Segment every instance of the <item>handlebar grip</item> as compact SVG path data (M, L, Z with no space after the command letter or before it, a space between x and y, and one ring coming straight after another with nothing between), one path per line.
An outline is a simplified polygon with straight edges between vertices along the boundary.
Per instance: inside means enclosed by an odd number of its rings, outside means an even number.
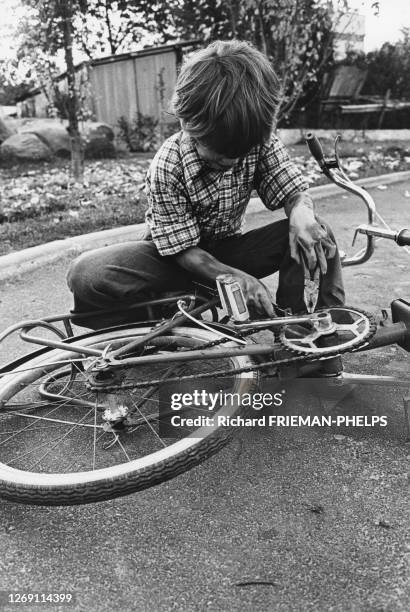
M320 164L324 162L324 155L323 150L321 144L319 140L315 134L311 132L306 134L305 139L310 152L315 159Z
M410 246L410 230L408 229L402 229L398 234L396 241L399 246Z

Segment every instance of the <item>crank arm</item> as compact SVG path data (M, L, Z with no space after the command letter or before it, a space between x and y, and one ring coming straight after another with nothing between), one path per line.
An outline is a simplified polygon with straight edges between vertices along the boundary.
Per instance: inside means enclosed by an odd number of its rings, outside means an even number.
M327 312L323 311L322 312L309 314L298 316L292 316L278 317L271 319L255 320L248 323L238 323L234 322L233 326L236 331L245 331L251 329L261 329L273 327L278 327L289 324L295 324L312 323L320 324L320 326L328 325L331 321L330 316Z

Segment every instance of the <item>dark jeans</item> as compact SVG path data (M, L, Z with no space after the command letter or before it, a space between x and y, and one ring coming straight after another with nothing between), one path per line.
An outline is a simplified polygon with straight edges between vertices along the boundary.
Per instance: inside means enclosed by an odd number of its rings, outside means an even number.
M173 257L160 256L152 241L134 241L102 248L85 253L73 262L68 274L68 284L74 295L74 313L79 314L94 310L128 305L151 297L153 293L189 289L192 277L174 262ZM303 299L304 278L302 266L291 258L289 250L288 220L281 220L241 235L205 243L199 245L225 264L242 270L258 278L264 278L279 270L279 282L276 299L281 308L290 308L294 313L306 310ZM339 255L337 251L335 257L329 260L327 273L321 279L318 307L342 305L345 300ZM125 320L122 316L111 317L107 320L77 322L95 328L111 323L118 323ZM330 236L334 239L331 230L327 227Z

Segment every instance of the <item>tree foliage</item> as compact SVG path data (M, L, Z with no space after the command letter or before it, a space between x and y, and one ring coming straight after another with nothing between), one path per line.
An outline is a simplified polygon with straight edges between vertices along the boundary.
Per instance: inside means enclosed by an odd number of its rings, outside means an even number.
M62 96L57 83L57 67L53 57L62 51L66 68L66 82L65 105L72 148L72 171L76 181L81 181L83 176L83 146L78 125L81 111L80 97L76 81L76 74L73 56L74 32L74 17L77 11L81 9L84 0L23 0L28 10L24 26L25 30L22 44L20 48L20 56L34 65L44 92L54 92L54 99L61 100Z
M18 35L19 43L17 54L18 67L20 72L29 72L34 85L41 88L47 100L48 105L47 112L51 117L59 114L56 103L60 94L56 80L61 71L56 58L63 48L63 43L61 27L54 12L54 3L50 0L37 2L33 0L22 0L27 9L26 13L19 25Z
M23 72L20 70L17 60L5 59L7 60L0 60L0 105L14 105L18 99L29 91L34 85L32 72L29 68Z
M138 3L117 0L85 0L77 6L75 21L75 38L77 43L90 59L100 55L110 55L128 51L133 44L141 42L146 34L147 29L143 13L139 11Z
M153 43L165 43L180 39L199 39L206 43L216 39L238 38L249 41L270 57L282 84L278 114L278 120L286 120L295 107L305 91L320 79L322 70L332 57L332 29L338 13L347 10L347 0L129 0L71 0L70 4L73 16L73 39L91 59L102 54L113 54L122 52L150 37ZM31 38L36 48L53 54L63 47L61 25L56 7L62 4L59 0L23 0L37 14L39 28Z
M317 81L324 66L332 57L333 26L339 15L348 9L346 0L244 0L240 2L233 0L168 0L168 2L138 2L139 10L144 13L150 28L154 27L149 17L153 10L156 16L155 23L156 32L162 42L167 42L180 38L201 38L205 43L217 39L228 39L235 38L250 41L270 58L282 84L280 95L281 100L278 110L278 119L286 119L295 107L305 88L311 83Z
M364 88L365 93L372 95L385 95L388 90L390 90L392 98L410 100L410 28L403 28L401 39L395 44L387 42L383 44L381 48L368 54L365 58L364 62L368 70L368 74Z
M403 28L401 38L396 43L386 42L379 48L366 54L363 52L359 53L352 51L338 64L347 65L353 65L367 71L367 76L362 89L362 94L370 96L378 96L383 97L390 89L390 97L395 99L410 100L410 28Z

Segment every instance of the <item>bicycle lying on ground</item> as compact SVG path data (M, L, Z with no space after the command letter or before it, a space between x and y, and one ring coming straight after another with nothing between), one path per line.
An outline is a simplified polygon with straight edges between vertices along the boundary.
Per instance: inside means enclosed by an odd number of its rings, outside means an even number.
M211 456L226 444L235 429L228 424L237 416L250 414L242 399L257 391L259 376L268 376L277 382L314 374L330 360L349 352L365 351L395 343L410 352L410 303L400 298L391 303L392 324L379 327L372 315L357 308L335 306L295 317L277 308L276 318L251 321L235 279L220 279L218 290L197 285L191 294L169 296L135 304L124 310L126 314L147 312L147 320L78 335L72 330L77 316L66 314L25 321L12 326L0 335L0 341L17 330L22 340L40 346L35 350L0 369L0 495L7 500L31 504L64 505L95 502L142 490L181 474ZM378 214L371 196L350 181L341 168L335 146L335 159L326 160L315 136L307 135L308 146L324 173L339 186L357 195L366 203L369 221L355 231L366 236L366 248L351 258L344 257L343 265L358 265L371 257L376 236L391 239L401 246L410 245L410 230L395 231L374 225ZM231 399L215 405L212 422L206 421L210 406L188 401L182 411L184 426L179 428L177 437L170 427L175 410L170 403L169 389L183 390L190 383ZM392 377L353 376L341 373L337 378L368 383L395 383ZM110 311L99 311L88 316L105 314ZM32 334L37 327L47 332ZM407 418L410 403L406 402ZM263 331L263 342L258 336Z

